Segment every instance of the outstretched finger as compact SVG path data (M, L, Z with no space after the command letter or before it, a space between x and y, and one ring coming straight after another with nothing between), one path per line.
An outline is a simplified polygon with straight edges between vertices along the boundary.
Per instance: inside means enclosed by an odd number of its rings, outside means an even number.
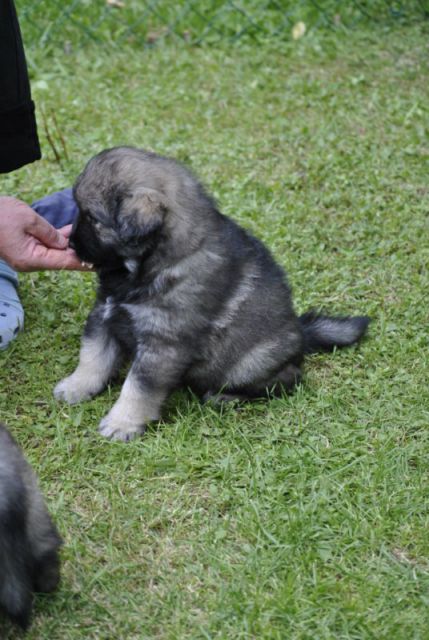
M74 251L69 248L65 250L49 249L45 257L46 264L45 269L73 270L86 271L90 271L91 269L79 259Z
M63 250L55 249L50 249L43 245L37 245L32 252L31 258L27 258L22 264L17 265L18 270L23 271L54 270L69 270L90 271L91 269L80 261L73 250L69 248Z

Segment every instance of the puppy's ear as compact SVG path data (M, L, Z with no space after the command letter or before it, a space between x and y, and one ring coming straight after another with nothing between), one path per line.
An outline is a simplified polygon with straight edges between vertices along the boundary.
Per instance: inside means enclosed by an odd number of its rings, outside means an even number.
M131 244L138 243L151 236L161 227L167 210L167 204L163 195L159 192L155 190L147 188L139 188L123 202L118 220L119 232L120 239L127 244Z

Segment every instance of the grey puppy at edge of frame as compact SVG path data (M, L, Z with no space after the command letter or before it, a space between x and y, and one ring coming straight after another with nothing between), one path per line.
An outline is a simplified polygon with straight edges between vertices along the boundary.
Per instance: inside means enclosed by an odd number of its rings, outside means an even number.
M81 260L92 264L98 275L99 286L95 305L88 318L81 343L79 364L74 372L56 385L55 398L74 404L100 393L117 371L126 357L132 362L117 401L100 423L100 434L113 439L126 441L144 432L147 422L159 419L162 405L173 390L186 385L204 399L212 397L222 401L237 398L244 400L292 390L301 378L301 367L305 353L352 345L365 334L369 321L368 317L330 317L310 312L298 317L293 308L290 289L284 272L261 242L219 211L215 202L192 173L175 160L133 147L118 147L103 151L90 160L74 185L74 196L80 209L70 237L70 244Z
M26 461L19 447L4 425L0 423L0 607L11 619L23 629L27 629L30 624L33 600L33 592L51 592L57 587L60 577L60 566L59 551L62 541L49 514L32 468Z

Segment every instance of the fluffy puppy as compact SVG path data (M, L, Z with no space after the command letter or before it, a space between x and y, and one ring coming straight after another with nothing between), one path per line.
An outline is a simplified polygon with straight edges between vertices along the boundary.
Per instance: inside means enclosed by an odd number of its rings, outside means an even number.
M60 573L59 549L61 545L61 539L51 519L38 486L36 476L24 458L18 446L4 425L0 424L0 607L8 614L11 619L25 629L29 624L32 610L33 592L49 592L55 589L59 581Z
M162 403L175 388L186 385L203 397L253 398L292 389L301 378L301 366L305 352L355 344L369 325L366 317L334 318L308 313L298 318L294 311L285 274L261 242L218 211L216 204L192 173L174 160L132 147L119 147L104 151L90 160L74 187L74 195L80 209L70 239L70 244L82 260L93 264L99 278L98 298L85 326L78 366L72 375L61 381L55 388L55 396L70 403L80 402L100 392L118 369L124 356L131 359L131 366L118 400L100 424L101 434L114 439L127 440L143 432L147 421L159 419Z

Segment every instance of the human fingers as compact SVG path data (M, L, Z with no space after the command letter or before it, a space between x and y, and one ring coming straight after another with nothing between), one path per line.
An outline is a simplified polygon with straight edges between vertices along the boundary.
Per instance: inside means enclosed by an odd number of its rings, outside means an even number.
M40 270L72 270L87 271L91 270L86 265L84 266L72 249L68 248L63 250L59 249L53 249L40 245L35 247L31 258L27 260L26 266L25 270L29 271Z
M68 245L68 239L43 218L34 212L34 216L26 225L25 231L47 247L64 250Z
M72 230L72 224L69 224L58 229L58 232L66 238L69 238Z

